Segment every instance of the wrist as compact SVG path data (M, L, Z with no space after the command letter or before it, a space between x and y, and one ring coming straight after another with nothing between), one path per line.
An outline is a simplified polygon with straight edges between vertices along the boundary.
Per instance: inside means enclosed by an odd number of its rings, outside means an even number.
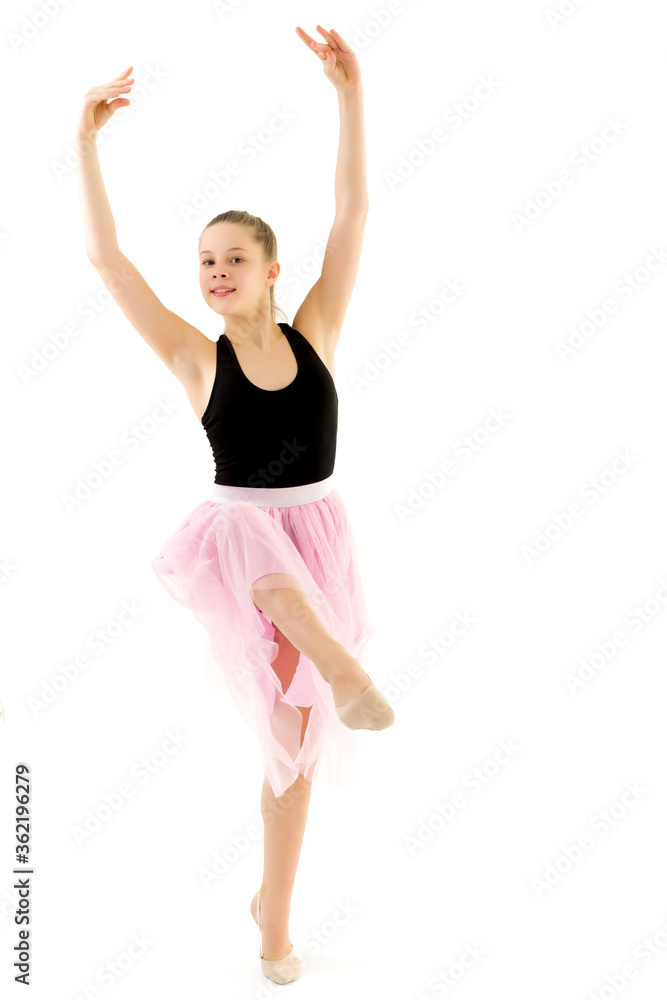
M97 131L85 131L78 129L75 135L75 139L74 143L76 151L81 158L97 152Z
M341 86L336 88L339 97L343 98L348 96L353 98L363 96L363 89L361 84L355 85Z

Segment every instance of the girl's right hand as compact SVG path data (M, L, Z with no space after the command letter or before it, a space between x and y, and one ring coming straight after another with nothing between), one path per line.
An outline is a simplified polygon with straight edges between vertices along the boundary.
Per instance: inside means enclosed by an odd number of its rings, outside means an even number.
M133 67L131 66L111 82L90 89L85 94L77 131L81 134L96 134L110 119L117 109L130 104L130 100L117 96L129 91L135 78L127 78ZM107 104L108 99L112 100Z

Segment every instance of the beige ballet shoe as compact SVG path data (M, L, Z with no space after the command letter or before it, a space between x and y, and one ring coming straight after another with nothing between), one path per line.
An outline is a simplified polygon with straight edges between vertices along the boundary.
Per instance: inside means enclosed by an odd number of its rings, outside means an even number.
M394 711L372 681L370 685L358 697L343 705L336 707L338 717L342 723L351 729L359 729L382 730L392 725L395 719Z
M258 891L257 898L257 918L259 933L260 955L260 963L263 974L272 981L279 984L285 984L298 979L303 970L303 964L300 958L295 954L293 944L288 954L279 959L273 960L262 958L262 940L260 922L260 895Z

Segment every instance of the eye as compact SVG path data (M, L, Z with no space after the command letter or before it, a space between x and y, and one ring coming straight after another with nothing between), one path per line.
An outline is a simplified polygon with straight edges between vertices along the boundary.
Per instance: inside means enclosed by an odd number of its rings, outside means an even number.
M202 265L205 265L209 263L213 263L213 261L209 259L210 260L206 260L202 261ZM235 260L242 261L243 259L239 257L233 257L232 260L233 261Z

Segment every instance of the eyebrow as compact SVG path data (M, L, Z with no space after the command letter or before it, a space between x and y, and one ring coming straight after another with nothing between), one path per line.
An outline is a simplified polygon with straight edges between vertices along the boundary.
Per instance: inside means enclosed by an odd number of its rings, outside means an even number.
M233 250L244 250L245 252L245 248L239 247L232 247L234 248L230 248L225 252L230 252ZM203 250L199 252L201 253L205 253L209 254L214 252L213 251L207 250Z

